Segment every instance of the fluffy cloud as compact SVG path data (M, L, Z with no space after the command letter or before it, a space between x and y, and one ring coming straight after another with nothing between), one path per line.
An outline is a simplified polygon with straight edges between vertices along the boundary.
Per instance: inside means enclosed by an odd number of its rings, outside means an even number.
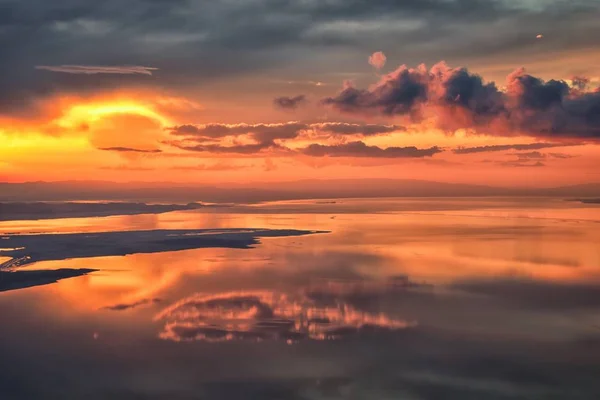
M370 56L368 60L370 65L371 65L377 69L380 69L384 67L387 59L384 53L380 51L374 53Z
M507 77L506 90L500 90L494 82L485 83L479 75L473 74L465 68L451 68L442 62L429 69L422 65L415 69L402 66L384 77L369 89L358 89L348 82L336 96L324 98L322 103L344 113L403 116L417 122L424 118L433 118L439 127L446 130L480 128L495 134L527 133L534 136L553 137L600 138L600 92L582 92L579 88L573 89L563 80L544 80L527 74L524 69L518 69Z

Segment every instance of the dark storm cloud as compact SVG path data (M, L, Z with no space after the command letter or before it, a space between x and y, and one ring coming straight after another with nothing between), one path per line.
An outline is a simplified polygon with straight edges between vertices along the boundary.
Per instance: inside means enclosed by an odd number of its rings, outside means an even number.
M387 115L408 115L413 116L421 114L421 108L433 104L443 107L458 107L469 111L477 120L487 121L485 117L495 117L505 111L502 95L493 82L485 84L480 76L471 73L465 68L452 69L441 63L428 70L423 65L415 69L402 66L391 73L382 77L379 82L368 90L354 88L351 84L345 82L345 87L337 96L325 98L322 103L344 112L371 112Z
M452 150L453 153L458 154L467 154L487 152L493 152L511 150L534 150L548 148L568 146L572 146L574 144L554 143L531 143L529 144L521 144L499 145L493 145L470 147L459 147Z
M260 0L244 2L217 1L211 2L180 0L132 0L124 7L121 1L27 0L4 0L0 6L0 51L4 58L0 71L0 112L21 112L37 100L57 92L83 93L94 90L153 85L175 85L180 87L283 66L296 66L299 70L330 53L331 47L357 54L370 54L374 42L381 48L396 48L412 60L422 58L424 50L441 58L456 55L483 56L508 53L518 50L543 51L545 45L554 51L577 50L593 46L600 30L596 22L600 13L597 2L590 0L571 2L552 1L543 3L473 0L416 0L404 1L378 0L328 1ZM148 65L160 69L151 80L140 74L53 74L37 70L35 66L70 66ZM536 42L535 35L552 25L552 32L545 35L543 44ZM493 25L494 37L487 35Z
M278 97L273 100L274 105L279 108L286 109L295 109L304 104L308 101L305 95L298 95L293 97L284 96Z
M443 151L439 147L435 146L427 149L421 149L414 147L395 147L381 148L377 146L369 146L360 141L350 142L350 143L335 145L328 145L312 144L302 150L303 154L316 157L322 157L326 156L333 157L362 157L385 158L413 158L430 157Z
M163 151L159 149L141 149L126 147L122 147L116 146L118 147L111 147L99 148L97 149L105 151L124 152L145 153L160 153Z
M342 91L336 96L323 99L322 103L343 112L352 113L380 113L386 115L409 115L416 111L416 107L427 99L427 83L420 71L412 70L405 68L400 68L394 72L386 76L375 86L368 90L355 88L350 82L346 82Z
M590 93L571 88L564 80L545 80L527 74L521 67L507 77L507 90L502 92L493 82L485 83L481 77L470 72L465 68L450 68L442 61L428 70L422 65L415 69L402 66L381 78L379 82L368 89L358 89L346 82L343 89L335 96L323 99L322 103L344 113L393 116L404 116L416 123L427 117L434 119L438 127L448 131L476 128L490 130L497 135L510 135L522 133L534 136L549 137L600 138L600 92Z

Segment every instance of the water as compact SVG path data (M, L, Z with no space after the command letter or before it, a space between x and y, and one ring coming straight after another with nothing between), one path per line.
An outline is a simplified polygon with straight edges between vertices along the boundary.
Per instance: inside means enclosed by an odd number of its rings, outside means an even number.
M92 269L98 271L48 284L0 293L0 398L6 399L435 399L600 399L600 206L553 199L462 199L380 199L283 202L220 209L185 211L157 215L0 222L0 233L97 232L131 230L257 228L325 231L309 235L260 239L252 248L204 248L171 252L49 261L30 264L18 270Z

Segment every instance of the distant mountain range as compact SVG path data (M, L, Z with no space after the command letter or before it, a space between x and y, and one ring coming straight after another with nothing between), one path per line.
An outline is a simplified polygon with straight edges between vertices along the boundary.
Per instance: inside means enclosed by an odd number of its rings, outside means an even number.
M372 179L345 179L343 180L307 180L288 182L245 184L225 184L217 186L160 182L156 183L119 183L99 181L76 181L9 183L0 183L0 202L61 201L113 201L180 202L249 203L265 201L307 199L386 197L449 197L514 196L550 196L568 198L600 198L600 183L594 183L559 187L526 189L522 188L505 188L488 186L412 180Z

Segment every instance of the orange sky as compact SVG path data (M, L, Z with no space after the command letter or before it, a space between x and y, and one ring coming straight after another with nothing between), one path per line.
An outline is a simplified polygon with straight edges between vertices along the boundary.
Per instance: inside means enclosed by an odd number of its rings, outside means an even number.
M0 83L0 182L81 180L197 182L211 184L288 181L300 179L377 178L416 179L509 186L547 186L599 182L600 98L600 7L597 1L528 0L396 2L385 0L359 1L159 1L135 0L125 9L120 1L90 2L28 0L8 2L6 16L0 23L0 50L3 55Z
M274 106L273 97L284 92L279 82L265 83L266 92L257 94L243 90L246 77L238 81L187 90L142 88L123 90L103 90L82 96L75 93L57 94L39 101L36 115L5 115L0 118L0 180L8 182L78 180L199 182L204 184L284 181L315 178L380 178L417 179L508 186L552 186L600 181L597 165L600 148L593 133L587 137L564 135L546 137L514 129L509 132L493 121L486 125L461 127L460 110L448 111L433 109L417 120L398 115L348 113L320 104L321 99L341 93L338 86L319 81L291 82L284 84L286 91L303 89L302 95L306 100L286 109ZM404 157L368 155L313 156L302 150L312 145L337 146L357 141L379 149L415 147L420 150L439 148L434 155ZM276 131L296 123L307 125L289 138L275 133L274 146L256 151L189 151L192 146L243 146L257 143L257 125L269 125ZM196 137L173 134L177 126L190 125L201 129L216 123L228 129L240 129L238 124L246 124L245 132L222 134L200 141ZM554 63L559 78L572 85L573 81L564 75L564 61L545 61L532 64L546 77ZM349 135L332 133L318 124L331 122L353 124L356 131ZM393 68L387 68L388 75L374 71L364 87L371 91L395 73ZM457 154L452 151L464 147L501 146L510 146L499 150ZM480 67L486 74L500 82L498 73L508 67L498 64ZM438 124L447 111L458 125L448 129ZM386 132L371 134L360 133L369 125L388 128ZM585 92L594 95L599 79L592 77ZM552 143L551 147L511 148L536 143ZM598 58L599 52L592 52L587 57ZM236 86L243 92L238 95L231 88ZM256 101L248 101L248 95L256 97ZM502 92L508 90L497 84Z

